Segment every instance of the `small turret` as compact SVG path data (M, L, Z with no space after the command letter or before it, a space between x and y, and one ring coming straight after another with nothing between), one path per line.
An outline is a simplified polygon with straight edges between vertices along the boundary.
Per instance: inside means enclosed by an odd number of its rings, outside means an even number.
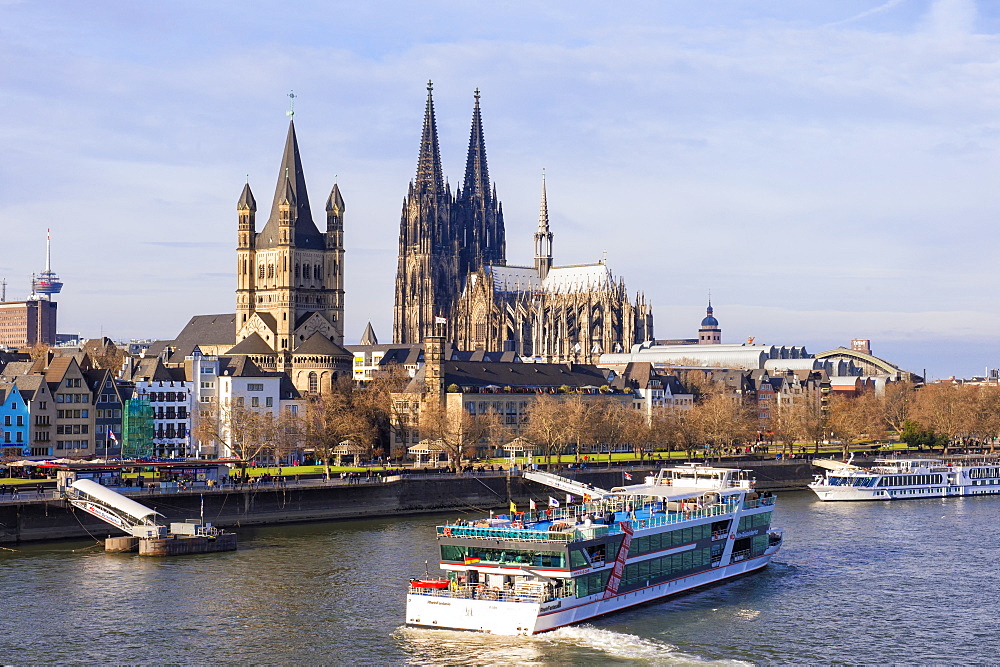
M238 226L238 247L242 249L248 249L253 247L255 242L255 223L256 203L248 182L247 181L237 205L238 217L239 221Z

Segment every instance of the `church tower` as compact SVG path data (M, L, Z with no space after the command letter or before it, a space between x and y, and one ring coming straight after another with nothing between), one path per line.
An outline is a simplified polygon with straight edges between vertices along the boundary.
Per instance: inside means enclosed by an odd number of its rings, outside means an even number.
M487 161L484 135L480 105L480 93L477 88L474 94L475 100L463 188L456 194L456 228L459 234L461 252L459 270L459 276L465 277L486 265L506 265L505 236L502 207L497 200L495 187L491 189Z
M256 333L271 350L287 358L302 342L317 333L339 346L343 341L343 214L345 206L336 184L327 202L327 230L321 234L312 217L294 125L294 121L290 121L269 218L260 233L255 232L256 205L249 184L245 186L237 206L238 214L237 320L236 329L238 344Z
M399 344L421 344L426 337L434 334L435 317L448 317L460 285L459 261L464 234L460 240L453 217L453 197L443 178L432 93L433 85L428 81L426 107L416 177L411 183L403 203L400 227L398 263L396 281L393 340Z
M699 330L698 344L721 344L721 329L718 321L714 316L714 311L709 298L705 319L702 320Z

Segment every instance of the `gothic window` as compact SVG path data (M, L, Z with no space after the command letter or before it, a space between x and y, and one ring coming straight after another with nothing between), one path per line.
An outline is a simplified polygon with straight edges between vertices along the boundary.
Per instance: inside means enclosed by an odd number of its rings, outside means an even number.
M315 394L318 390L318 375L314 372L310 372L308 378L308 391Z
M322 269L321 265L317 264L314 268L314 278L318 280L322 278Z
M269 263L267 267L267 277L269 278L273 278L275 274L274 268L274 264L270 263Z
M262 280L265 276L265 267L263 263L259 265L258 270L258 278Z
M296 262L294 269L294 276L295 280L298 280L300 276L300 265Z

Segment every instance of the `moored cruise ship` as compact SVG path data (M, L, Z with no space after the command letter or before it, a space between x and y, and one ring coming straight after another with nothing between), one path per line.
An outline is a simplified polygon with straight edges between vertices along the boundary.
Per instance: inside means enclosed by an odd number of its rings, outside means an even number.
M406 624L416 626L480 631L508 635L528 635L554 629L760 569L780 548L783 533L770 527L775 497L756 492L745 471L692 464L662 470L642 483L605 490L544 472L524 472L524 477L576 495L585 502L562 506L552 497L548 509L487 518L473 522L459 521L437 527L442 569L448 576L437 580L411 580L407 597Z
M924 458L892 459L876 459L872 467L866 468L834 461L813 461L828 469L825 475L818 475L809 487L822 501L879 500L949 497L1000 493L1000 460L964 457L947 460Z

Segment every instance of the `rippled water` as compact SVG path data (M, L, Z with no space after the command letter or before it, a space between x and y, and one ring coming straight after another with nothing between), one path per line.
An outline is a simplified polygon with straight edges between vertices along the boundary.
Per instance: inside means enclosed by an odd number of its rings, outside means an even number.
M434 564L433 516L332 523L242 531L240 551L161 560L106 554L86 543L31 545L0 553L0 584L2 588L0 658L4 663L67 662L222 662L404 664L623 664L863 662L960 663L995 662L1000 634L1000 604L995 588L999 497L871 503L819 503L808 492L780 494L774 524L786 528L786 546L766 571L672 599L531 638L512 638L402 627L406 579L423 574L425 558Z

